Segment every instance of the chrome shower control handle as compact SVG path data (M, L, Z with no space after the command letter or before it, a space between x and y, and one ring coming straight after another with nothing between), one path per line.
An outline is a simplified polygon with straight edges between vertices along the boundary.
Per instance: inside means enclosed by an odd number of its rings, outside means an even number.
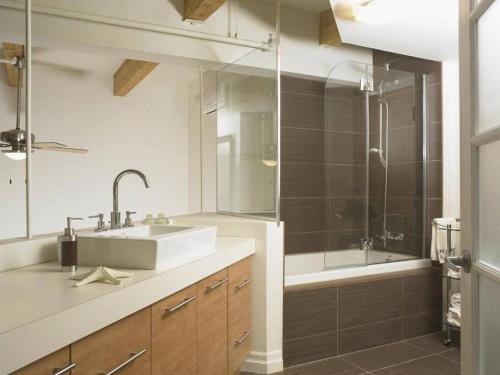
M89 218L97 218L98 220L97 226L95 230L97 232L103 231L107 230L106 225L104 219L104 214L100 213L100 214L93 215L88 217Z
M131 215L138 213L136 212L130 211L126 211L126 218L125 220L124 227L133 227L134 225L131 218Z

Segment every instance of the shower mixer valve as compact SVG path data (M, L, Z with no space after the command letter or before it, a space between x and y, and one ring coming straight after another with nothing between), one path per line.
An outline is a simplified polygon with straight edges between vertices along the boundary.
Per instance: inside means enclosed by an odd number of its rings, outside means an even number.
M385 240L383 239L392 240L400 241L404 240L405 236L404 233L393 233L389 231L386 230L384 235L381 236L380 239Z
M373 238L361 238L360 241L360 250L373 250L374 246L373 245Z

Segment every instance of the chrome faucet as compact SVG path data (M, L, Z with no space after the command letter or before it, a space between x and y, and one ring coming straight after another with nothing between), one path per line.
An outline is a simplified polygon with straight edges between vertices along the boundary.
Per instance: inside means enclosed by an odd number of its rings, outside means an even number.
M130 174L134 174L140 177L143 181L146 188L149 188L150 186L149 182L145 174L138 170L134 169L128 169L123 171L118 174L114 181L113 188L113 210L111 213L111 229L118 229L122 227L121 222L121 215L118 209L118 186L121 179L126 175Z

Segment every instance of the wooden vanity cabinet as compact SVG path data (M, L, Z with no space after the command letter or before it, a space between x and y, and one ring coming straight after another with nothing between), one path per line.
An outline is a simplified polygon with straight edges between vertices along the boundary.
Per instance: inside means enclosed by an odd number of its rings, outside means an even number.
M151 306L152 322L152 375L195 375L197 370L196 365L196 347L197 343L196 334L197 289L195 284Z
M241 365L251 349L251 265L252 257L250 256L154 304L92 334L12 374L19 375L53 375L56 368L62 369L73 363L77 364L71 371L71 375L102 375L113 373L124 375L239 375Z
M227 339L227 319L228 315L227 306L227 290L227 268L199 281L196 286L197 292L197 375L228 375Z
M252 258L248 257L233 265L228 268L228 375L236 375L240 373L240 368L251 348L251 264Z
M70 358L70 350L69 346L68 346L53 353L23 368L12 373L12 375L52 375L58 371L67 368L71 365ZM71 370L67 369L69 370L65 373L69 374Z
M71 345L71 357L76 366L71 375L108 374L119 367L124 366L118 371L120 375L142 375L151 373L151 309L148 307L129 316L78 341Z

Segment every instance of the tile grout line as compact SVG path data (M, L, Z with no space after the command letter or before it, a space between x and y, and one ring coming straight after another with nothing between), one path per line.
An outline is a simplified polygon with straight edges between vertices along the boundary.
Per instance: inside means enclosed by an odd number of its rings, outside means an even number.
M443 354L453 351L453 349L450 350L450 351L439 353L438 356L441 357L441 358L456 364L461 365L461 362L456 361L445 357L444 358ZM459 348L454 348L457 349Z
M413 340L424 337L430 336L436 334L436 332L432 332L434 333L427 334L406 339L403 340L372 347L348 353L342 354L340 356L348 355L367 351L372 350L377 348L381 348L400 343L404 343L413 346L411 347L416 347L428 352L431 353L429 350L425 349L410 343L407 341ZM439 353L442 353L453 350L454 349L449 349L447 350ZM439 354L437 353L433 353L434 354Z
M441 358L439 354L433 353L421 357L406 361L401 362L397 364L392 365L380 368L376 370L373 370L373 372L377 372L383 370L384 370L398 366L404 365L410 363L420 360L432 357L440 357L438 358L443 359L445 358ZM454 363L455 362L449 361L450 362Z
M355 364L348 360L343 357L339 357L343 360L349 364L355 367L356 368L361 370L365 372L365 373L369 373L369 371L365 369L360 366Z

